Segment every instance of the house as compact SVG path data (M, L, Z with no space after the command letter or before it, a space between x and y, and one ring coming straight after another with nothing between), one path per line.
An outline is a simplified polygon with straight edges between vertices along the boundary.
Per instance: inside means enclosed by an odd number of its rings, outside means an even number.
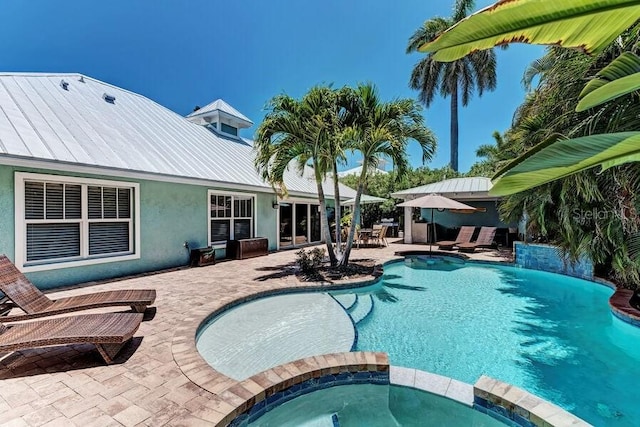
M227 240L266 236L271 250L322 241L316 185L310 167L301 174L292 169L284 176L290 197L278 201L271 186L263 181L255 169L252 141L239 136L239 132L254 123L221 99L183 117L143 96L80 74L51 74L5 73L0 75L0 253L6 253L41 289L167 268L187 264L190 248L213 246L218 257L223 256ZM343 185L340 196L347 199L355 196L355 191ZM323 187L328 198L333 196L333 184L329 179Z

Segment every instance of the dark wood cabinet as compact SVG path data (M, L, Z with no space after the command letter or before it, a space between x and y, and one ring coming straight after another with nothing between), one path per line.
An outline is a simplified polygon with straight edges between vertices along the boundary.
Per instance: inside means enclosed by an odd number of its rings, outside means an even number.
M215 250L210 247L202 248L192 249L190 253L190 266L197 267L215 264Z
M257 238L243 239L227 241L226 256L233 259L243 259L266 255L268 254L268 238Z

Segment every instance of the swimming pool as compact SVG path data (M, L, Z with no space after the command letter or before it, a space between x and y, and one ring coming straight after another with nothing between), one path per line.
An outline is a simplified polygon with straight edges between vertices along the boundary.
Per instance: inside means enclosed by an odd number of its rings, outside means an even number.
M504 425L489 416L452 400L416 389L397 386L362 384L360 385L343 385L315 391L296 398L277 407L249 424L250 427L333 427L336 421L340 427L391 427L395 426L414 427L429 425L448 427L466 426L483 427L504 427Z
M615 318L609 309L608 300L613 291L596 283L554 274L505 266L461 262L457 260L433 263L416 257L385 265L384 277L376 285L328 294L320 292L271 296L242 304L213 318L198 330L198 348L214 368L239 380L262 370L311 354L353 350L387 352L392 365L415 368L453 378L466 383L475 383L483 374L517 386L554 403L597 426L637 426L640 419L640 406L633 391L640 376L640 329Z
M549 273L503 266L451 263L429 263L415 258L387 265L382 281L374 286L334 294L339 301L349 300L347 311L356 311L360 301L373 301L373 309L357 323L357 350L385 351L394 365L407 366L448 376L471 384L484 374L521 387L561 406L594 425L637 426L640 419L640 410L634 390L640 375L640 330L613 317L606 302L613 290L587 281ZM350 302L356 295L357 303Z

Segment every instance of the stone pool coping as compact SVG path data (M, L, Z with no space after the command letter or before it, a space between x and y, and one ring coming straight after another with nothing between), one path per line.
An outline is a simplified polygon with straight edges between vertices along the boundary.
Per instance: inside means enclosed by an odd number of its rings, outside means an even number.
M495 418L507 425L527 427L545 427L552 426L561 427L568 426L577 427L590 425L581 419L561 408L520 388L484 375L473 385L444 376L412 368L390 366L390 384L413 388L451 399Z
M534 395L520 388L484 375L473 385L474 408L510 425L527 427L531 426L542 427L552 426L559 427L586 427L591 425L560 407Z

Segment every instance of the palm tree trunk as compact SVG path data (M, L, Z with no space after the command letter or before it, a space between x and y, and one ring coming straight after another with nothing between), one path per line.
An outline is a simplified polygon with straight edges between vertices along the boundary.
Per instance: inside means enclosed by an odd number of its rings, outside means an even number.
M337 257L340 258L341 256L341 209L340 196L338 176L337 168L337 164L334 160L333 165L334 196L335 206L334 218L336 226L336 234L335 238Z
M451 95L451 107L450 130L450 164L452 169L457 172L458 170L458 87L457 82L452 90Z
M355 235L356 228L360 221L360 202L364 187L364 182L366 178L368 166L365 161L363 162L361 175L358 183L353 215L350 229L346 244L345 250L340 261L340 266L346 266L349 262L350 252L352 248Z
M320 208L321 214L321 222L327 250L331 265L334 266L337 264L337 259L334 252L333 248L331 235L327 212L326 207L326 202L322 185L322 181L317 180L317 188Z

